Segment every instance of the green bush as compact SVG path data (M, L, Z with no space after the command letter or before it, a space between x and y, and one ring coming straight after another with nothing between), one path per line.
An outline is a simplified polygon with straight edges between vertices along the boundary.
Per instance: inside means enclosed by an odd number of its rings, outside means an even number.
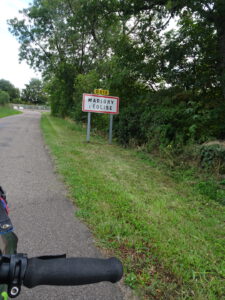
M87 113L82 113L82 93L92 93L95 88L109 89L111 95L120 97L120 114L114 117L114 135L121 144L125 145L143 145L149 152L152 149L169 149L177 153L181 153L186 145L193 144L201 144L213 138L225 138L225 124L223 120L225 109L225 104L219 99L214 101L210 95L201 93L193 90L188 91L178 87L168 88L161 89L157 91L150 91L137 77L136 73L131 71L120 61L114 57L114 59L104 62L99 66L85 74L79 74L71 65L61 65L59 72L50 82L48 86L48 90L50 97L52 114L57 116L64 117L68 116L74 120L87 123ZM96 128L104 131L108 131L108 116L101 114L92 113L92 129Z
M4 105L9 102L10 97L8 93L4 91L1 91L0 89L0 105Z
M218 142L216 143L210 144L205 144L201 146L200 151L200 159L201 167L214 170L218 173L223 174L225 173L225 146Z
M86 74L79 74L75 79L74 86L73 103L73 107L71 111L70 112L70 117L75 120L78 121L86 121L87 117L87 113L83 113L82 110L82 97L83 93L93 93L94 89L99 88L104 88L100 86L99 76L95 70L93 70ZM95 114L92 114L92 126L95 126L94 123L103 117Z
M53 77L47 82L45 86L45 90L49 96L48 99L50 103L52 115L61 117L65 117L69 115L72 109L73 103L73 97L74 89L73 85L76 72L74 66L66 63L62 63L57 67L57 72L54 77Z
M21 98L14 98L13 100L13 104L20 104L25 103ZM27 104L28 103L26 103L26 104Z
M209 119L207 110L202 109L201 105L196 101L193 96L186 92L183 92L178 89L168 89L146 94L144 99L140 96L133 101L128 102L125 107L122 106L120 110L120 115L116 118L115 133L119 141L124 144L128 144L132 140L136 140L136 144L151 144L152 147L166 147L169 145L176 149L185 145L191 142L196 142L200 143L205 141L211 133L209 129L205 135L205 127L208 127Z

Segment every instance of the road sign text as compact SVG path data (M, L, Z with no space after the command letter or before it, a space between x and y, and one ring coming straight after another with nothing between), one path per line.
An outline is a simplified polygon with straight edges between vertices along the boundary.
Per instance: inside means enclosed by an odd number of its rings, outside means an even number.
M119 98L117 97L108 96L104 96L93 94L83 94L83 98L82 109L84 112L92 112L101 113L118 114L119 112Z

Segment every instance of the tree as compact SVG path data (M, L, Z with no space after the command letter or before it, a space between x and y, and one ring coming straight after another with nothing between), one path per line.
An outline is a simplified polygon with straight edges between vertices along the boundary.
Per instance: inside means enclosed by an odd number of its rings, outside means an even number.
M72 110L80 110L81 84L92 79L93 71L97 72L98 81L102 88L110 89L110 92L121 97L121 113L119 118L115 118L115 123L124 117L124 121L134 116L135 106L140 107L140 111L146 110L153 105L162 105L159 109L151 110L151 114L157 114L158 122L163 129L162 123L172 119L160 115L160 110L163 106L169 115L177 116L187 116L189 111L193 110L196 116L189 122L184 122L185 142L190 135L189 130L197 132L197 126L211 128L210 134L220 137L224 129L222 118L224 113L225 85L225 5L224 0L153 0L149 1L131 0L68 0L64 1L56 0L35 0L32 5L22 11L23 19L14 19L9 21L10 29L20 42L20 59L27 61L30 66L42 71L44 78L48 83L48 91L51 101L53 113L63 117L71 114L79 119L83 118L80 112L75 114ZM169 22L175 18L178 25L172 30L168 31ZM170 131L169 136L173 138L177 124ZM194 122L199 118L209 123ZM159 102L151 100L160 98ZM191 136L199 137L199 133Z
M225 4L224 0L196 0L192 1L184 0L159 0L145 1L133 0L129 2L123 1L122 9L120 6L121 11L126 15L130 16L134 14L135 15L146 12L155 14L160 13L161 16L160 21L166 17L170 18L176 16L180 17L181 23L180 22L181 28L187 26L187 23L183 22L188 17L190 21L192 19L193 26L196 25L202 28L198 32L195 30L189 32L188 39L192 42L197 41L197 37L201 37L201 33L205 36L209 31L209 35L207 45L210 48L206 49L206 45L197 43L198 51L198 56L205 55L205 56L210 55L211 62L208 70L211 68L216 69L215 73L220 83L220 87L225 100ZM159 30L163 30L162 24L159 23ZM182 65L179 65L179 69L182 69ZM213 44L214 49L211 48ZM186 60L189 58L187 55ZM186 45L189 46L188 42Z
M43 84L41 80L33 78L34 79L31 79L29 83L25 85L25 89L22 90L22 100L23 100L30 103L37 104L42 104L46 103L47 99L47 96L44 90Z
M58 106L60 114L64 116L71 110L73 105L74 79L80 74L85 74L95 68L98 63L108 55L109 45L111 41L117 32L115 18L108 18L103 15L99 17L101 6L94 1L98 9L93 9L93 4L89 1L78 0L72 1L61 1L57 0L53 1L48 0L44 1L39 0L35 0L32 6L23 10L24 20L13 19L9 21L11 31L18 39L21 45L20 50L20 60L26 60L29 65L43 72L43 76L47 81L54 76L57 83L58 97L61 104Z
M8 81L4 79L1 79L0 82L0 90L3 91L7 92L10 98L9 100L12 102L13 102L13 99L18 98L19 98L20 94L20 93L19 89L15 88L15 86L11 83Z
M0 105L4 105L4 104L8 103L10 98L8 93L4 91L0 91Z

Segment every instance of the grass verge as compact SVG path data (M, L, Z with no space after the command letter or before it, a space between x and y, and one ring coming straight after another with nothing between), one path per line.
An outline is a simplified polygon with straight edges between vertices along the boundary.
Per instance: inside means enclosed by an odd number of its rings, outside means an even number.
M91 143L85 143L85 131L81 126L61 119L51 117L45 113L42 118L41 124L46 142L49 146L54 157L58 172L62 175L69 189L70 194L79 209L76 215L86 221L98 240L98 244L112 254L119 256L122 260L125 268L125 282L131 287L136 290L143 299L222 299L225 295L225 249L224 244L225 210L224 206L199 192L193 185L189 179L176 180L163 171L155 161L143 159L137 155L136 151L122 148L116 145L108 145L105 140L97 136L91 138Z
M8 106L0 106L0 118L1 118L12 115L19 114L22 112L9 108Z

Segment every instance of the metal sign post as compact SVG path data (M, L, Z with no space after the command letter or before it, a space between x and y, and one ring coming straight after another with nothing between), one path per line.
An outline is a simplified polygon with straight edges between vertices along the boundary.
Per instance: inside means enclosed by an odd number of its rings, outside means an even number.
M109 131L109 144L112 144L112 136L113 122L113 114L110 114L110 118Z
M90 136L91 122L91 112L88 112L88 117L87 132L87 136L86 141L89 142L90 142Z

